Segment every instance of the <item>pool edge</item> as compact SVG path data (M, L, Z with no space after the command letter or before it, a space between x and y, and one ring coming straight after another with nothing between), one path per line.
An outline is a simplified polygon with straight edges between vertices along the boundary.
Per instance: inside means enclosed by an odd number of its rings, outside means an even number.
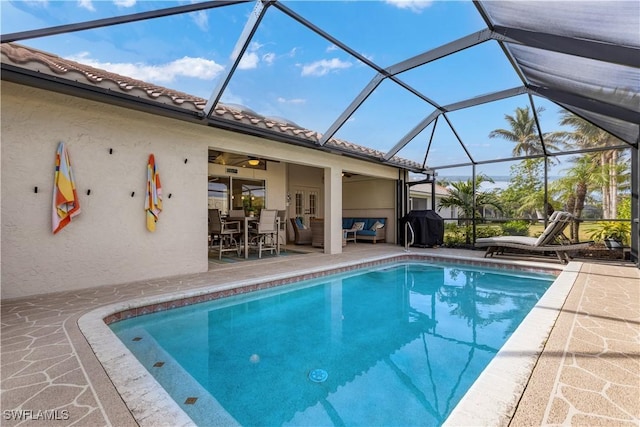
M142 426L153 426L166 423L170 419L172 425L195 425L191 419L108 327L109 323L133 316L141 315L155 311L175 308L166 303L181 300L185 305L198 303L239 293L292 283L296 281L320 277L365 267L400 261L434 261L451 262L475 266L484 266L505 268L511 270L550 273L561 273L569 267L523 261L519 262L510 262L498 260L482 260L446 255L406 253L384 255L337 264L332 268L321 267L260 278L230 282L224 285L213 285L185 291L179 291L151 297L142 297L103 306L81 316L78 320L78 326L118 392L136 420ZM128 313L124 317L117 313ZM459 403L453 413L458 412ZM206 298L215 294L215 298ZM259 284L267 284L261 288ZM549 335L550 327L545 337Z
M560 313L582 267L582 262L570 262L563 270L550 287L540 299L466 393L443 424L443 427L467 425L498 426L507 426L513 417L521 397Z

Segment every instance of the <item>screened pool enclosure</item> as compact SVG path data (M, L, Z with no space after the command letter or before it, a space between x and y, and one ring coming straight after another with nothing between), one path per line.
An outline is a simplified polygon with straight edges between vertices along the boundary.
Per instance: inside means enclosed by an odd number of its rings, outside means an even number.
M100 99L157 114L387 164L406 170L413 181L436 182L451 189L447 203L457 208L456 224L467 226L473 240L478 223L542 219L552 210L570 210L586 228L607 222L627 225L631 257L638 258L640 104L640 3L636 1L482 1L466 2L430 1L221 1L180 2L2 2L2 44L22 45L147 83L174 101L164 102L87 88L89 83L44 75L4 61L3 48L2 79ZM217 113L226 105L256 120L236 121ZM292 132L281 132L263 124L270 119L289 125ZM399 210L407 209L411 186L407 186Z

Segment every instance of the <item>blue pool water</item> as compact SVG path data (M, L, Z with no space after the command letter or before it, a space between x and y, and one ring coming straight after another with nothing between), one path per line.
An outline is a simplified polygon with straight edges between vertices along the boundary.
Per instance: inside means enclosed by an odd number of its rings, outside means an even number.
M442 423L475 380L554 280L552 275L508 272L457 265L403 263L342 274L133 318L112 324L111 328L198 425L211 425L217 414L226 413L238 423L247 426L296 425L419 425L436 426ZM232 419L217 421L226 424Z

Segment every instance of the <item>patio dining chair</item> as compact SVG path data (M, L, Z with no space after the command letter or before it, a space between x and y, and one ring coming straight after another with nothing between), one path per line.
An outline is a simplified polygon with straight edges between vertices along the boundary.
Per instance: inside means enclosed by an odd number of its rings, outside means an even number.
M230 209L228 213L228 218L232 219L233 220L237 220L244 219L245 215L244 209Z
M241 247L239 243L239 237L241 233L241 226L239 221L227 221L223 220L219 209L211 209L209 212L209 227L210 249L216 249L218 252L219 259L221 259L224 252L236 252L238 256L240 255Z
M278 250L278 240L277 210L266 209L262 209L258 220L250 231L250 249L255 249L258 253L258 257L261 258L263 251L269 251L272 253Z
M286 250L284 247L286 243L286 214L287 214L286 210L278 210L277 212L277 216L279 220L279 235L281 250Z

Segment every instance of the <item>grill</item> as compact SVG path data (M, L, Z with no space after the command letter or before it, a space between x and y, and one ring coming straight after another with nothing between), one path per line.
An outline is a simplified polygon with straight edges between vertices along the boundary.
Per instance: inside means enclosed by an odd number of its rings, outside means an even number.
M415 234L413 246L418 247L430 247L442 245L444 237L444 220L434 210L411 210L408 214L401 218L401 231L402 242L403 246L410 236L404 235L405 231L405 224L409 223L413 229Z

